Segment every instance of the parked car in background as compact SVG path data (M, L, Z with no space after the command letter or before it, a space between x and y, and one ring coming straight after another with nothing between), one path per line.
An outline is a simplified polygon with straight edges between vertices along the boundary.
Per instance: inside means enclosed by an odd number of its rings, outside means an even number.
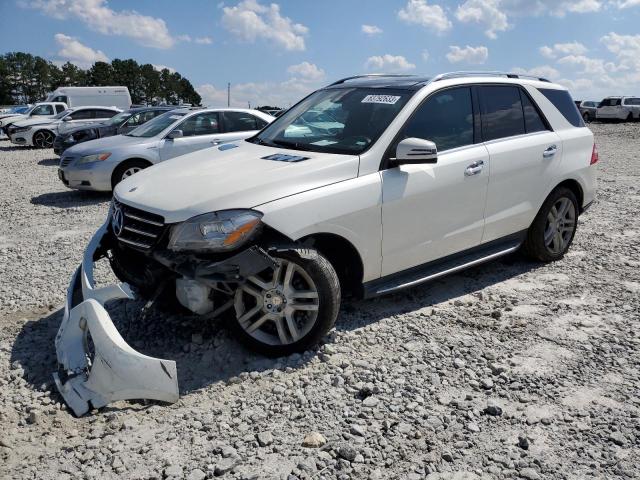
M7 132L12 143L25 146L33 146L39 148L52 148L55 137L66 130L77 126L100 122L112 117L122 110L113 107L91 106L86 106L65 110L52 118L36 118L17 122L13 124L8 128Z
M0 129L7 135L9 135L8 130L11 125L22 120L52 118L57 115L68 109L67 104L60 102L41 102L37 103L25 112L21 114L14 115L0 119Z
M596 112L599 102L593 101L581 101L578 108L585 122L589 122L596 119Z
M54 151L57 155L61 155L65 150L79 143L106 137L127 133L150 120L160 115L176 108L177 107L140 107L121 112L107 120L95 124L79 126L75 128L65 130L65 133L59 133L55 138L53 146Z
M131 108L131 98L127 87L123 86L102 86L98 87L60 87L48 95L46 101L51 102L63 102L67 104L69 108L73 108L83 106L99 106L116 107L122 110L126 110Z
M126 134L92 140L67 149L62 155L58 175L65 185L71 188L87 190L110 191L122 180L152 165L181 155L252 136L275 119L271 116L257 110L184 108L170 111L159 116Z
M630 121L640 119L640 97L624 96L619 96L615 97L608 97L602 100L599 105L596 112L596 118L600 120L623 120Z
M32 105L15 105L17 106L8 107L4 109L0 113L0 119L7 118L13 116L22 115L29 111Z

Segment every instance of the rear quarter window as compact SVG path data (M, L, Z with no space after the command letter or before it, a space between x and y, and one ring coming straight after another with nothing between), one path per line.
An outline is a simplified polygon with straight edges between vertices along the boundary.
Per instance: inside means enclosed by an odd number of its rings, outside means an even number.
M556 107L569 123L575 127L583 127L585 126L581 115L568 91L564 90L548 89L544 89L540 88L539 91Z

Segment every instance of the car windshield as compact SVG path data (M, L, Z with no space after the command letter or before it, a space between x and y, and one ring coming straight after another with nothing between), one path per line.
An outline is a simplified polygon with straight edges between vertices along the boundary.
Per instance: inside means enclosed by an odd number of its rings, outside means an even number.
M144 137L148 138L156 135L163 131L185 115L185 113L167 112L167 113L160 115L155 118L136 128L127 134L127 136L138 137Z
M19 106L11 109L9 113L16 113L21 114L25 113L30 110L30 108L25 106Z
M287 148L296 150L357 155L363 152L376 142L380 136L415 92L404 90L361 88L340 88L317 91L290 109L267 127L258 135L248 140L253 143Z
M105 123L111 126L117 125L127 120L127 119L133 115L133 114L134 113L125 111L119 113L105 121Z
M59 120L60 119L61 119L68 114L72 112L72 110L71 109L67 109L54 116L53 119Z

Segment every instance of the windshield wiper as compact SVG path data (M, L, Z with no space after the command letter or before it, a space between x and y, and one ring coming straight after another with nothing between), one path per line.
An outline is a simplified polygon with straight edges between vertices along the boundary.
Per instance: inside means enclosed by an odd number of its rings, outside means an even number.
M307 151L315 151L307 145L305 144L300 144L295 142L291 142L280 140L273 140L272 143L276 145L296 150Z

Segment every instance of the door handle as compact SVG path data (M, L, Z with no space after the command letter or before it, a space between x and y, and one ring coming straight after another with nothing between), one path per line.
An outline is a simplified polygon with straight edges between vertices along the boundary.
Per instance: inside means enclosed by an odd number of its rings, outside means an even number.
M468 166L465 170L465 176L471 176L479 174L483 169L484 165L484 161L480 160L474 162Z
M553 145L549 147L543 152L543 158L552 158L557 153L557 149L558 150L556 145Z

